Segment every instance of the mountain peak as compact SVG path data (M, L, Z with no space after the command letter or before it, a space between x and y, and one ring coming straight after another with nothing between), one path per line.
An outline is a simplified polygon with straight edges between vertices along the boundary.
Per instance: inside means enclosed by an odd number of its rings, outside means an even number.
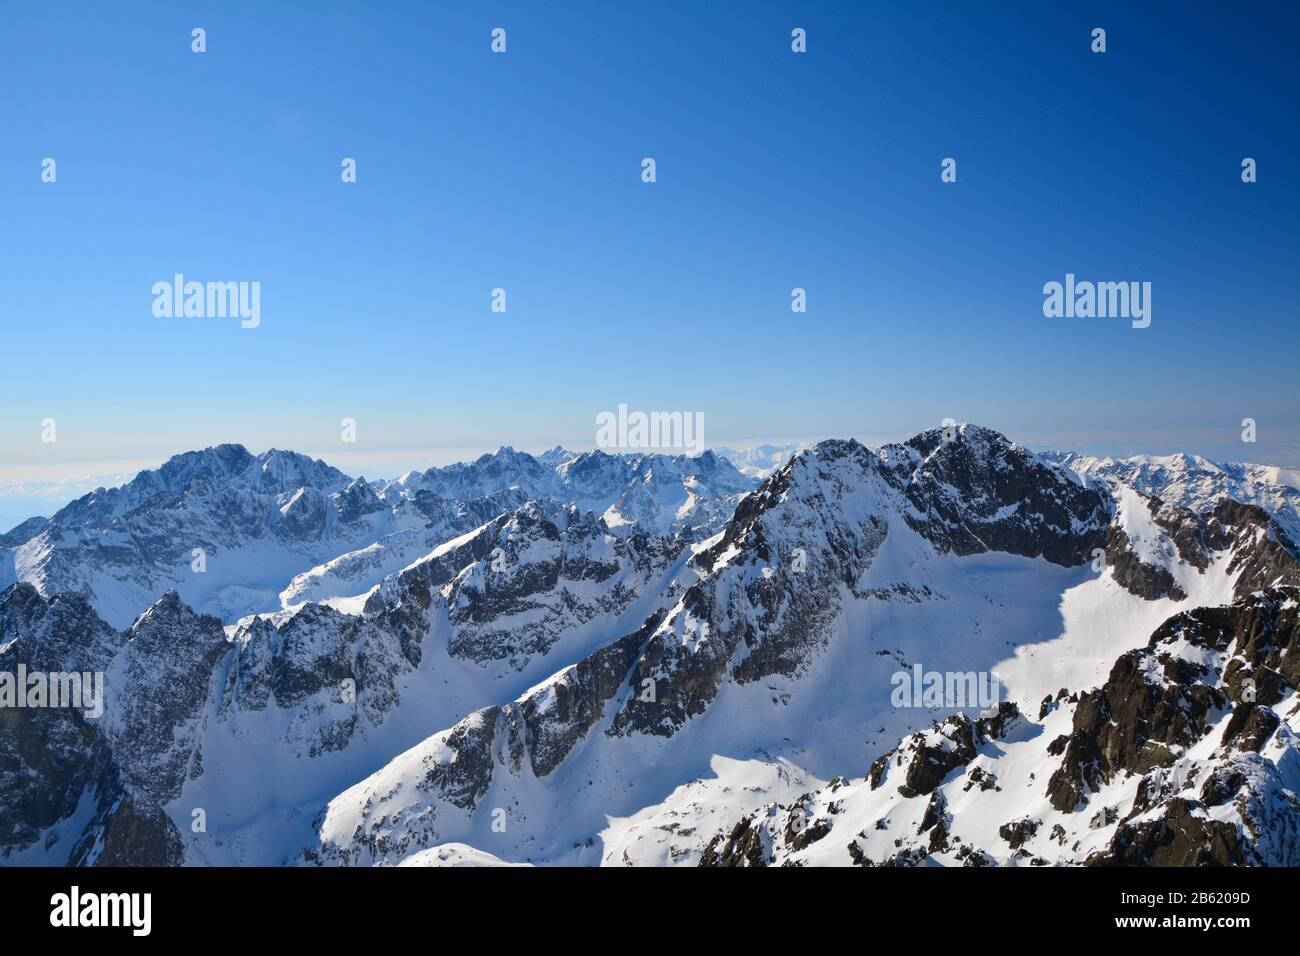
M346 484L350 479L347 475L319 459L315 459L301 453L273 448L255 457L256 467L260 473L256 479L262 486L280 492L294 491L301 487L315 487L323 490Z

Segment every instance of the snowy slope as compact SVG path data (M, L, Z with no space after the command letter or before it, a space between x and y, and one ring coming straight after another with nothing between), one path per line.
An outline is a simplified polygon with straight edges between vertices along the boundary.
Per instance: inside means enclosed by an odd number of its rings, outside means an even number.
M1300 775L1295 758L1300 741L1300 700L1295 693L1298 589L1290 588L1258 595L1227 608L1183 612L1158 629L1146 646L1120 656L1101 689L1047 699L1031 714L1009 703L984 717L950 716L912 735L881 756L860 779L839 779L785 801L770 802L721 829L701 854L704 865L969 865L1298 865L1300 856ZM1256 679L1259 690L1244 693L1244 674Z
M508 705L487 708L428 740L336 798L319 820L320 844L306 858L329 863L389 862L445 840L465 842L505 859L559 862L690 862L702 855L716 817L709 794L726 786L712 781L716 773L764 781L733 802L738 808L773 789L773 768L789 765L788 779L826 779L864 767L937 716L931 709L890 707L890 675L917 662L938 670L1006 672L1007 696L1032 707L1063 671L1026 666L1028 648L1066 656L1104 620L1106 648L1096 648L1068 677L1090 686L1103 680L1115 653L1144 643L1153 624L1180 607L1231 595L1237 554L1258 544L1250 527L1210 556L1203 569L1179 569L1196 596L1157 605L1092 568L1086 557L1106 545L1123 504L984 430L966 428L952 444L933 433L873 452L851 443L823 443L781 470L741 507L728 529L691 562L699 579L670 611ZM1119 523L1131 531L1139 567L1176 564L1178 549L1140 514ZM676 823L700 840L645 840L648 820ZM720 755L751 769L714 771ZM794 572L794 549L806 550L806 568Z
M834 440L803 451L736 503L726 522L664 519L667 507L707 477L714 508L730 485L690 459L616 461L555 451L536 458L509 452L377 487L335 478L338 514L392 515L407 507L446 517L435 537L375 538L390 554L322 563L262 613L225 626L170 592L118 632L79 596L51 597L23 584L0 593L0 655L48 648L52 661L77 659L87 632L115 691L99 725L68 715L0 737L18 761L0 857L11 861L489 865L504 863L651 865L759 863L1077 863L1107 859L1169 862L1169 829L1202 834L1213 855L1252 862L1293 859L1295 704L1295 545L1266 509L1221 496L1196 510L1032 454L990 429L966 426L875 449ZM995 677L999 715L978 720L983 704L894 700L897 677L917 670ZM283 474L271 480L281 510L302 497ZM1261 707L1241 694L1250 674Z

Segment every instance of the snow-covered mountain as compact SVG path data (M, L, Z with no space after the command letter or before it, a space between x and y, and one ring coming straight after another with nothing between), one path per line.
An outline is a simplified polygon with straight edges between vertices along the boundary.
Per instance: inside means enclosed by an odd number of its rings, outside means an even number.
M224 445L176 456L156 471L144 471L125 486L95 491L60 509L32 537L0 553L0 580L29 582L46 595L77 593L87 598L107 621L122 628L170 587L179 591L188 603L223 616L278 607L278 591L297 570L402 526L424 523L416 509L388 509L375 499L364 482L354 482L332 467L293 452L271 451L255 457L239 445Z
M1051 453L1045 456L1084 475L1117 480L1142 493L1197 512L1209 511L1222 497L1261 507L1269 513L1294 541L1300 540L1300 473L1279 467L1238 463L1216 463L1197 455L1136 456L1120 459L1091 457L1070 453Z
M170 588L189 604L226 622L315 600L361 597L387 574L399 570L440 544L534 499L596 511L617 534L632 529L690 539L716 531L755 482L709 452L699 456L576 454L557 449L538 458L506 448L471 463L409 474L395 482L367 482L300 454L274 450L255 456L236 444L178 455L155 471L144 471L123 487L93 491L50 517L25 522L0 539L0 587L23 580L44 594L76 593L85 596L105 619L120 629Z
M726 460L708 450L697 456L650 454L611 455L600 451L573 453L557 447L537 457L505 447L469 463L459 463L404 475L386 490L414 498L425 492L446 500L465 500L518 487L529 498L548 497L596 513L613 529L633 525L649 533L691 532L693 536L714 531L728 519L740 496L752 490L758 482L743 475Z
M300 464L333 527L416 512L429 524L402 539L400 564L355 548L266 613L233 624L192 611L182 593L167 592L120 630L85 595L19 583L0 593L0 672L28 661L107 673L106 714L96 722L74 710L24 711L0 730L0 858L12 862L132 862L465 865L509 863L645 865L864 864L1300 863L1296 638L1300 564L1286 521L1288 498L1259 473L1249 501L1207 491L1197 497L1030 452L991 430L967 425L876 448L830 440L796 454L756 488L719 456L674 459L510 452L373 486ZM927 673L992 679L996 700L898 699L900 680ZM283 507L303 489L277 465L262 492ZM118 519L157 499L149 494L127 507L90 502ZM257 493L237 455L226 472Z

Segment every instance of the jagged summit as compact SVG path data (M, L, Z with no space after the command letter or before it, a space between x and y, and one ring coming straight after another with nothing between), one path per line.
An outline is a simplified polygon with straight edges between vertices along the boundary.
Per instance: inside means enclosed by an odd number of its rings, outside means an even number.
M348 476L321 461L295 452L272 449L255 456L240 444L223 444L200 450L175 455L158 468L141 472L127 484L109 489L99 488L57 511L49 521L63 527L102 527L138 508L147 507L161 499L180 497L190 493L202 494L211 488L247 487L274 494L296 491L303 487L330 488L346 481Z
M1217 463L1196 455L1134 456L1119 459L1084 456L1073 453L1050 453L1047 457L1085 476L1100 480L1115 480L1142 493L1199 513L1211 511L1223 497L1264 508L1294 540L1300 540L1300 474L1288 469L1245 463Z
M30 711L0 732L0 861L15 862L412 864L447 859L558 863L1000 865L1045 863L1300 862L1294 797L1300 714L1292 654L1300 572L1287 490L1262 473L1181 458L1136 471L1035 454L992 429L962 424L878 447L834 438L800 450L757 481L720 456L499 453L383 483L351 478L305 456L224 446L175 458L125 495L100 498L79 523L50 524L0 557L0 672L31 661L51 670L102 670L111 689L98 724L74 710ZM929 672L997 677L997 708L893 697L897 675ZM224 808L199 835L181 811L194 805Z
M0 542L0 587L19 579L32 582L44 593L74 592L88 596L107 619L121 628L170 587L187 601L230 622L250 613L268 612L318 596L360 597L383 577L446 541L530 500L572 503L603 516L612 528L699 537L712 533L755 482L714 457L570 455L559 449L540 458L506 447L471 462L409 473L394 483L353 479L321 460L275 448L255 456L235 443L177 455L116 489L99 489L59 510L51 519L25 523Z

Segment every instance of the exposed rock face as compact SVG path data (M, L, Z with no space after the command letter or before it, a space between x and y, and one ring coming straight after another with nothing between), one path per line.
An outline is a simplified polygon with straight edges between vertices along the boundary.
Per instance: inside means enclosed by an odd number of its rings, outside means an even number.
M1205 522L1192 510L1172 502L1165 502L1158 498L1149 498L1148 508L1156 525L1166 533L1176 549L1178 557L1203 573L1209 566L1211 546Z
M507 706L484 708L397 758L389 767L344 793L315 823L322 834L322 846L305 854L307 862L338 864L396 862L439 841L442 835L466 824L501 776L509 783L522 778L542 778L553 772L606 714L607 704L621 688L633 658L657 619L653 617L643 629L604 648ZM365 808L359 818L352 815L358 806ZM504 813L506 801L496 809Z
M1062 695L1049 699L1038 719L1050 727L1070 718L1073 731L1058 740L1005 704L997 715L971 720L959 714L909 737L875 761L862 780L836 783L799 799L800 811L825 824L816 843L796 846L777 825L788 809L773 804L729 824L709 840L702 860L708 865L1042 865L1050 862L1104 866L1300 865L1300 781L1294 756L1300 748L1300 707L1294 662L1300 641L1300 588L1268 589L1225 607L1201 608L1175 615L1157 629L1147 647L1121 655L1102 688L1080 694L1076 705ZM1001 762L1011 747L1041 747L1032 767L1059 766L1043 790L1042 778ZM1014 790L980 783L1019 774ZM1017 793L1025 785L1047 799ZM1005 807L1035 807L1014 816Z
M1181 687L1187 701L1198 687L1209 687L1222 697L1217 703L1228 715L1215 723L1223 730L1212 737L1210 727L1192 720L1184 732L1194 742L1218 740L1198 793L1194 786L1201 764L1193 763L1184 786L1157 770L1147 774L1130 818L1122 822L1107 850L1088 858L1092 865L1296 865L1300 860L1300 807L1290 766L1297 743L1296 731L1277 708L1294 718L1300 674L1296 659L1300 641L1300 589L1268 589L1223 608L1202 608L1173 617L1155 633L1146 654L1162 667L1147 673L1171 687ZM1205 662L1196 667L1185 658L1194 656ZM1227 815L1214 808L1232 808Z
M182 841L175 825L163 810L152 804L139 807L125 791L110 781L103 784L101 791L103 796L94 816L83 832L80 842L74 848L68 863L75 866L181 866L184 862Z
M400 638L404 655L417 666L421 659L420 643L429 625L429 618L435 603L443 604L442 589L464 569L482 561L491 554L507 519L503 515L482 525L471 535L454 540L435 550L428 556L396 574L386 577L368 598L364 607L365 616L387 631L397 634Z
M999 830L1000 835L1006 840L1011 849L1019 849L1027 839L1032 838L1037 832L1041 825L1041 821L1028 818L1023 818L1003 825Z
M321 853L310 849L305 857L308 862L363 863L387 859L401 859L424 846L425 836L438 825L444 807L473 812L491 785L496 740L502 717L501 709L492 706L467 717L454 727L395 759L394 763L407 772L385 781L384 788L367 790L367 801L391 803L391 812L385 815L382 827L360 821L345 821L343 825L354 824L345 850L328 845ZM316 825L320 826L335 824L325 811Z
M1237 826L1207 818L1194 812L1192 803L1180 798L1170 799L1161 816L1134 824L1126 823L1119 828L1108 852L1089 861L1090 865L1105 866L1218 866L1241 865L1246 859Z
M628 636L597 652L559 675L539 692L527 696L519 705L525 734L522 751L527 753L532 773L541 778L553 771L604 715L605 706L621 688L647 633L659 621L656 615L650 619L643 630ZM517 749L512 752L512 763L517 764Z
M973 729L968 719L957 718L941 726L936 734L920 734L913 737L914 751L912 758L908 763L905 780L899 792L909 797L931 794L949 772L970 762L975 756Z
M1207 524L1207 539L1216 550L1232 550L1232 561L1229 566L1229 572L1241 572L1233 593L1238 600L1246 600L1253 592L1280 585L1300 586L1300 546L1261 508L1222 498L1216 505Z
M1225 497L1208 500L1202 495L1184 496L1201 510L1142 493L1112 478L1111 492L1115 499L1115 510L1105 537L1105 561L1122 587L1147 600L1166 598L1182 601L1189 595L1176 576L1181 565L1202 576L1207 572L1217 552L1229 555L1228 571L1237 575L1234 596L1241 599L1263 588L1285 584L1300 585L1300 550L1286 528L1296 523L1295 503L1300 501L1300 493L1288 488L1276 516L1262 507ZM1272 500L1260 488L1248 486L1241 489L1262 500ZM1133 542L1133 534L1139 534L1144 540Z
M929 730L914 734L875 762L863 782L834 781L820 792L806 793L788 807L773 803L739 819L730 829L711 838L700 860L700 866L739 866L802 865L809 850L817 844L817 852L845 853L840 865L916 866L934 854L959 852L961 865L987 865L995 858L955 840L955 818L939 785L1019 726L1023 720L1014 704L1003 702L996 710L974 720L960 713L936 724ZM862 844L867 835L862 818L844 811L845 804L857 804L856 792L878 790L888 778L901 799L920 805L908 836L918 842L881 860L864 853ZM860 830L849 843L835 843L835 834ZM882 817L869 828L875 831L890 831ZM1028 833L1037 828L1026 824L1024 830Z
M1221 740L1223 745L1235 745L1238 750L1257 752L1280 725L1280 718L1271 708L1253 703L1240 703L1235 707Z
M511 703L492 715L497 758L481 787L492 789L497 807L510 804L525 785L516 768L526 765L535 779L554 776L577 747L616 747L596 740L676 739L710 711L723 689L779 678L797 681L827 647L846 600L886 599L859 584L888 537L899 529L919 535L940 554L981 554L993 549L1067 565L1087 561L1104 541L1114 512L1105 491L1047 464L991 432L964 426L950 436L931 432L903 445L872 451L854 442L826 441L779 468L757 491L743 499L725 530L689 562L699 580L684 589L679 600L615 645L618 653L600 668L610 678L576 724L566 716L573 708L549 709L535 695L519 702L525 722ZM456 802L432 789L418 798L429 808L417 833L393 825L388 803L409 801L405 788L393 790L384 781L401 771L396 765L340 799L321 822L321 848L312 857L326 862L397 861L396 850L374 859L351 845L353 831L381 833L404 853L468 835L476 825L475 816L448 811ZM928 797L924 853L940 855L959 848L960 821L951 821L946 797L933 795L977 757L982 743L1004 732L1007 716L986 729L959 714L939 741L924 734L877 762L870 779L879 786L889 761L906 759L907 770L890 784L904 800ZM562 527L548 527L545 516L528 515L515 523L531 552L543 556L531 575L554 591ZM752 821L704 854L710 861L757 859ZM963 784L978 793L1001 793L997 774L980 765ZM1197 541L1179 529L1189 514L1172 510L1160 516L1198 562ZM509 607L509 598L485 598L468 575L466 609ZM962 855L976 865L998 855L995 846ZM1204 720L1215 705L1213 690L1192 691L1206 698ZM597 581L605 572L600 562L589 562ZM630 658L630 666L619 681L613 676ZM1098 746L1123 749L1127 741Z
M1097 789L1121 770L1143 773L1156 766L1167 766L1204 732L1209 714L1223 706L1227 699L1213 687L1197 683L1189 686L1175 681L1161 686L1146 681L1147 660L1141 652L1130 652L1119 660L1102 690L1083 694L1075 713L1075 724L1064 752L1062 768L1053 775L1048 787L1053 807L1066 812L1085 802L1086 792Z
M1218 498L1203 509L1082 478L982 428L963 426L873 450L851 441L829 441L800 453L744 497L721 460L501 452L472 463L371 485L282 452L254 459L232 445L185 459L119 493L90 495L56 523L34 529L46 569L86 567L81 547L55 547L49 536L108 526L147 538L179 515L238 498L219 526L240 541L366 543L296 576L293 596L328 595L226 628L169 591L119 632L99 618L85 594L46 595L24 583L0 592L0 668L100 669L108 678L107 712L97 722L72 711L0 711L0 860L91 864L212 863L217 851L188 832L189 795L209 794L240 760L263 764L297 834L284 859L326 864L387 864L457 858L559 861L601 860L600 828L663 798L662 788L702 782L699 753L721 755L739 738L763 759L796 760L827 726L856 740L772 790L739 785L697 829L675 822L671 858L710 865L965 865L1300 862L1299 718L1295 544L1266 506ZM936 634L936 648L982 648L984 668L1015 652L981 635L1007 624L1025 641L1049 640L1060 589L1084 587L1123 610L1142 603L1110 585L1107 575L1146 601L1238 593L1237 603L1176 613L1140 648L1120 654L1102 686L1036 686L1026 715L1008 701L981 715L917 711L867 723L876 711L831 712L851 682L914 656L863 625L912 613L920 625L979 617L966 632ZM1049 586L1044 613L1026 626L1013 588L963 594L965 570ZM1108 564L1098 581L1082 567L1101 548ZM179 532L158 553L189 561ZM862 779L819 781L872 762ZM139 556L99 528L100 545ZM1151 631L1146 622L1119 646L1132 647ZM285 799L299 772L313 781Z
M1054 808L1067 812L1086 802L1087 795L1123 771L1144 774L1153 768L1169 766L1206 733L1213 718L1240 697L1245 680L1254 680L1260 705L1278 703L1283 693L1300 685L1300 664L1287 660L1287 649L1296 644L1295 589L1265 591L1259 596L1225 608L1202 608L1175 616L1156 631L1147 647L1121 656L1101 689L1082 694L1060 768L1051 777L1048 791ZM1276 713L1264 713L1252 702L1239 702L1225 734L1230 741L1245 732L1244 742L1256 749L1278 724Z
M507 659L517 668L529 659L547 653L561 634L598 616L619 616L647 585L663 573L682 546L669 540L642 536L620 538L611 534L604 521L573 507L551 518L532 502L515 513L499 530L491 553L463 569L449 585L445 598L453 630L448 649L452 655L480 662Z
M386 579L365 602L365 616L382 629L399 633L411 664L420 664L418 645L434 615L445 613L451 629L447 645L448 654L480 665L501 664L516 671L549 652L560 637L597 619L614 619L659 583L687 548L683 539L637 533L614 535L603 520L570 506L530 502L513 513L500 516L472 533L435 550L429 557Z
M1167 567L1142 561L1134 551L1127 533L1121 528L1112 526L1107 533L1105 558L1119 584L1132 593L1147 600L1154 600L1166 597L1182 601L1187 596Z
M0 709L0 751L8 799L0 852L9 857L27 850L44 833L46 853L74 864L123 865L174 865L181 862L179 837L161 805L176 795L198 756L187 748L209 695L209 681L225 644L219 621L195 616L171 594L139 619L125 635L116 633L97 617L83 598L62 596L46 601L30 585L15 585L0 597L0 670L13 671L21 661L31 670L97 672L104 677L104 713L96 719L75 708ZM94 807L81 829L59 833L58 825L71 819L83 801Z
M742 818L728 833L715 836L705 848L699 862L700 867L760 867L769 865L775 860L774 839L794 850L803 850L822 839L831 831L829 821L815 817L812 805L812 793L799 797L789 808L775 804L766 806L756 813Z
M743 817L726 836L720 834L714 837L705 849L699 865L703 867L761 867L767 865L772 856L771 844L764 841L770 838L770 830L759 821L749 817ZM773 808L767 811L767 816L779 812L779 808Z
M941 429L924 432L900 446L884 446L880 455L891 483L906 495L914 508L905 520L940 549L965 554L999 551L1026 556L1039 556L1059 565L1075 566L1090 558L1093 548L1101 545L1109 509L1100 492L1063 474L1017 444L988 429L964 425L947 432Z
M405 641L404 635L321 605L309 605L278 626L265 619L256 620L236 632L219 701L219 719L237 731L246 716L273 708L287 715L283 738L309 757L345 749L359 730L380 725L399 702L399 680L418 665L418 643ZM391 614L400 619L405 608L399 604Z
M939 550L967 554L995 550L1067 564L1082 561L1101 538L1109 514L1102 496L991 431L964 425L949 438L941 431L927 432L908 443L873 452L854 442L827 441L790 462L743 502L719 542L696 557L697 566L710 571L729 561L725 570L688 591L682 603L645 648L633 680L654 680L659 690L652 706L633 698L626 701L613 728L616 733L638 732L668 736L709 705L739 648L744 648L742 660L730 669L730 676L742 684L777 674L795 676L825 640L840 610L840 587L859 597L858 581L889 532L889 514L901 514L905 523ZM776 574L753 577L735 589L729 582L746 564L773 564ZM800 567L792 542L807 542L799 571L785 570Z
M45 838L48 853L60 839L61 860L81 864L174 864L184 859L185 843L166 809L205 769L204 740L213 734L264 746L248 736L268 725L257 716L275 710L278 745L297 758L313 759L345 751L401 707L404 682L420 669L435 616L446 620L448 653L485 665L521 668L549 651L556 638L603 616L613 619L667 572L684 546L679 540L637 533L613 536L601 519L553 504L549 514L533 502L439 549L375 589L360 616L313 603L273 618L251 618L228 635L215 617L196 614L170 591L121 634L98 618L85 598L73 595L44 599L32 585L13 585L0 605L0 643L13 660L58 669L92 666L108 675L108 708L97 724L69 710L0 710L0 772L14 775L12 825L2 835L1 853L31 853L34 841ZM499 739L514 773L526 754L529 773L544 776L588 732L624 679L646 635L638 632L595 652L550 680L535 696L467 718L447 738L460 756L454 766L431 766L426 784L459 807L471 807L492 775L488 749ZM515 627L510 617L521 614L532 619L529 627ZM79 806L88 809L70 832ZM503 574L490 567L500 558Z
M1209 568L1212 548L1227 549L1233 542L1229 536L1210 542L1206 519L1187 508L1116 485L1112 490L1117 500L1116 514L1107 532L1105 558L1117 581L1132 593L1149 600L1168 598L1181 601L1188 595L1170 569L1184 563L1202 574ZM1141 542L1140 554L1126 526L1138 533L1154 532L1158 540ZM1136 513L1132 521L1126 512L1129 508Z
M20 661L29 669L98 671L104 678L104 713L96 720L70 708L22 709L0 707L0 773L7 781L0 854L25 858L35 852L34 841L45 840L43 860L98 865L175 865L184 860L181 837L165 808L205 772L202 743L214 720L237 730L244 717L274 706L284 716L283 739L309 758L346 747L358 730L379 725L397 704L397 681L414 666L403 654L400 636L324 606L309 606L278 626L257 620L228 640L218 619L194 613L171 591L121 634L98 618L83 597L59 596L47 601L28 584L10 587L0 598L0 670L14 671ZM345 680L352 681L355 701L339 698Z
M395 524L395 530L382 532L364 547L348 551L294 576L280 595L281 602L289 606L307 601L320 600L343 593L364 594L370 587L416 562L421 562L439 546L473 532L526 504L529 499L521 489L509 488L469 500L443 499L424 489L413 490L388 488L384 494L385 507L393 507L392 517L370 518L382 528ZM360 517L379 513L365 510Z
M634 687L655 686L653 696L629 695L624 700L611 728L612 734L672 736L687 721L707 709L727 676L744 685L775 674L796 675L826 639L840 606L839 587L853 588L883 540L888 527L880 515L867 513L858 521L842 521L837 516L876 479L874 461L864 447L851 442L827 442L817 447L817 456L798 457L742 503L719 542L696 556L695 565L713 574L691 587L645 645L628 684ZM794 554L794 542L808 542L801 555ZM759 566L767 566L775 573L761 574Z
M198 615L182 603L175 592L170 592L133 624L115 675L118 692L107 716L106 727L124 786L138 798L149 797L158 807L177 796L186 778L201 773L202 755L183 744L196 739L210 698L216 666L229 648L219 620Z
M73 815L85 791L111 770L111 756L97 720L85 717L84 709L0 707L0 860L30 845L59 821ZM63 595L47 602L30 585L19 584L0 594L0 672L16 674L21 663L31 671L91 673L106 671L126 639L99 620L83 598ZM47 849L55 856L69 852L51 843Z

